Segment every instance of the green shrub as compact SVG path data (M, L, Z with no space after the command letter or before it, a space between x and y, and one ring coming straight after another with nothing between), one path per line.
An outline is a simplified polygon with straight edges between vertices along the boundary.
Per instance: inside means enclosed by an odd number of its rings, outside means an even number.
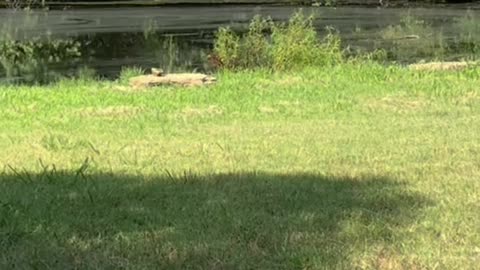
M275 26L272 36L273 44L272 52L273 62L273 68L276 70L283 70L291 68L297 68L305 66L322 66L331 65L341 61L342 57L341 44L339 36L335 34L331 28L327 28L328 33L320 42L316 30L313 25L313 16L306 17L301 13L295 13L286 25Z
M263 19L259 16L255 16L251 22L247 33L242 36L238 35L229 28L220 28L216 36L214 51L215 55L220 59L223 68L228 69L245 69L266 68L276 70L285 70L308 66L323 66L335 64L343 59L339 36L329 29L327 34L323 39L319 38L316 30L313 25L313 16L305 17L301 10L293 15L287 23L274 24L270 18Z
M260 67L265 67L270 66L271 62L270 51L271 44L269 42L265 33L271 31L273 24L270 19L264 19L257 15L252 19L247 33L241 37L234 32L229 28L220 28L217 33L214 48L216 54L221 60L225 69L250 69Z
M224 68L229 69L233 69L239 67L240 51L240 37L233 32L229 27L222 28L217 32L214 46L214 51L218 57L222 62Z
M313 17L311 16L306 19L302 13L297 13L292 16L287 25L283 24L274 27L274 30L272 36L272 47L273 68L276 70L284 70L290 67L295 67L298 65L311 65L318 61L319 52L318 51L319 44L316 30L312 26Z
M240 53L240 66L247 68L263 67L271 65L271 59L269 55L270 54L271 46L268 41L266 37L265 32L270 32L273 25L270 19L263 19L258 15L253 18L250 24L248 33L244 36L243 41L241 44Z

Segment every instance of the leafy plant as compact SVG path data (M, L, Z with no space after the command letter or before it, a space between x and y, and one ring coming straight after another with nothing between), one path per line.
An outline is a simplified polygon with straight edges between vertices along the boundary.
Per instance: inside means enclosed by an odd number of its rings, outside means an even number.
M271 49L271 47L266 37L266 32L270 32L272 28L273 24L270 18L262 19L260 15L256 15L252 20L250 24L248 33L244 36L241 44L240 53L240 65L246 68L250 68L268 66L271 64L271 59L269 56Z
M320 41L316 31L313 25L314 16L305 17L302 13L298 12L289 20L288 25L275 26L272 36L273 42L272 54L273 60L273 68L276 70L283 70L291 68L299 68L305 66L319 66L330 65L342 60L342 56L340 38L334 33L332 28L327 28L328 34Z
M229 69L233 69L239 66L240 52L240 37L235 33L228 27L222 28L217 32L214 46L214 51L220 60L224 68Z

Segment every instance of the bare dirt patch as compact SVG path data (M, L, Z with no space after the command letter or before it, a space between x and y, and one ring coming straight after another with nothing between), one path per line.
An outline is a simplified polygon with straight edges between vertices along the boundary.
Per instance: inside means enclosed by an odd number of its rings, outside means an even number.
M399 113L405 113L421 111L422 110L429 106L429 102L427 100L420 98L414 99L410 99L403 97L387 97L383 98L375 98L369 99L364 102L364 108L369 111L383 111Z

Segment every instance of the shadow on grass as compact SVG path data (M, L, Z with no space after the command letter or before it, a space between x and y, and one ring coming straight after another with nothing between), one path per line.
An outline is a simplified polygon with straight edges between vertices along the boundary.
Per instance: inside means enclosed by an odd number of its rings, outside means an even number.
M53 171L42 174L15 173L0 175L0 269L226 269L291 269L348 267L351 251L359 248L372 247L376 244L391 244L401 228L411 223L426 201L422 196L408 192L404 184L385 178L366 177L356 179L308 174L285 174L247 173L158 177L149 177L109 174L93 174L87 175Z

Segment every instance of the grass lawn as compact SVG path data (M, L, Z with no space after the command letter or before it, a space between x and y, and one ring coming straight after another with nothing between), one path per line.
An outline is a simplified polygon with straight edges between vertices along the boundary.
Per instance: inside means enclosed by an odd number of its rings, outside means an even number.
M375 64L342 64L330 69L309 69L296 73L270 74L262 71L218 74L219 83L213 87L188 89L162 88L140 92L131 91L120 83L83 80L62 82L49 86L0 86L0 269L370 269L474 269L480 265L480 69L451 73L442 72L428 73L413 72L399 67L385 68Z

